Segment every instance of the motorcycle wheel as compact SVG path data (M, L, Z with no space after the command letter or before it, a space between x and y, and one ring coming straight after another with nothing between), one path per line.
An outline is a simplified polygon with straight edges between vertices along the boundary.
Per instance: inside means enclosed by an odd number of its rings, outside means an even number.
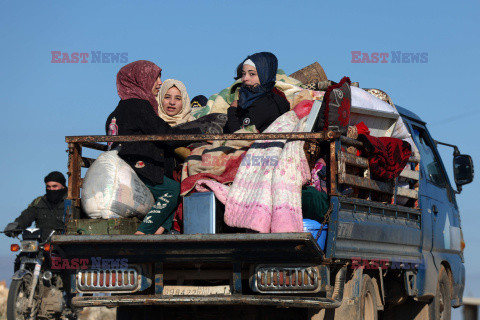
M27 313L28 297L32 280L32 276L29 273L19 280L12 280L8 295L7 302L7 320L24 320L28 318L29 314ZM38 300L34 299L34 309L38 308Z

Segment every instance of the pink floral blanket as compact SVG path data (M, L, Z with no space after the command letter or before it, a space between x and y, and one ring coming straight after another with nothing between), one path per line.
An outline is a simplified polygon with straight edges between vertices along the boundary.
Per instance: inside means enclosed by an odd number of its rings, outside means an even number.
M303 228L301 204L301 188L310 178L310 172L303 148L304 141L266 140L254 142L247 152L226 197L225 223L231 227L247 228L263 233L294 232L302 232ZM278 118L265 132L302 132L305 120L300 121L294 111L290 111ZM221 187L222 197L225 198L225 188ZM208 186L212 188L215 192L215 186Z

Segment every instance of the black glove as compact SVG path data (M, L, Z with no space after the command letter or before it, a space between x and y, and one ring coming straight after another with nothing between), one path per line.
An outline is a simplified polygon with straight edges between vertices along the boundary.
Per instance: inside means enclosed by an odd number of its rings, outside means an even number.
M9 237L13 237L20 232L16 229L18 229L18 222L12 222L7 225L4 230L4 234L8 236Z

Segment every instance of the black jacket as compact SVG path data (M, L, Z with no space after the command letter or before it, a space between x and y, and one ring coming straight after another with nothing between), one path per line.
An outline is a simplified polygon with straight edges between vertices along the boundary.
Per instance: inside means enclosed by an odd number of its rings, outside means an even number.
M119 156L127 162L135 171L140 176L149 180L155 184L162 184L164 175L172 179L174 164L174 148L180 146L188 144L190 142L122 142ZM173 128L158 116L154 111L151 105L147 100L137 99L128 99L120 101L117 107L109 116L106 123L106 130L107 134L110 121L115 117L118 128L118 135L137 135L160 134L194 134L201 133L200 129L181 130Z
M262 132L280 116L290 110L290 106L288 101L282 97L272 92L271 92L255 101L251 106L246 109L242 109L241 107L230 107L227 112L228 114L228 119L224 131L226 133L232 133L240 129L249 125L255 125L257 130Z
M45 195L35 199L21 214L16 220L19 229L27 229L34 221L37 228L41 229L42 240L45 240L52 230L56 230L58 234L64 230L64 202L63 200L54 205L47 201L46 197Z

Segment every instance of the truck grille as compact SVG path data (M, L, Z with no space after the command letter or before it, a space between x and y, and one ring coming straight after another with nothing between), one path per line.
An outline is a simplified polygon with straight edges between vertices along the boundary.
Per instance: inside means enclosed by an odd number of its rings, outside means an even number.
M139 276L137 270L133 268L127 268L129 269L85 270L78 271L77 276L77 289L81 292L116 291L133 292L139 290Z
M310 293L318 292L320 289L319 271L317 267L304 267L300 266L290 267L266 266L259 266L256 271L253 284L254 286L253 290L262 293L273 293L312 292Z

